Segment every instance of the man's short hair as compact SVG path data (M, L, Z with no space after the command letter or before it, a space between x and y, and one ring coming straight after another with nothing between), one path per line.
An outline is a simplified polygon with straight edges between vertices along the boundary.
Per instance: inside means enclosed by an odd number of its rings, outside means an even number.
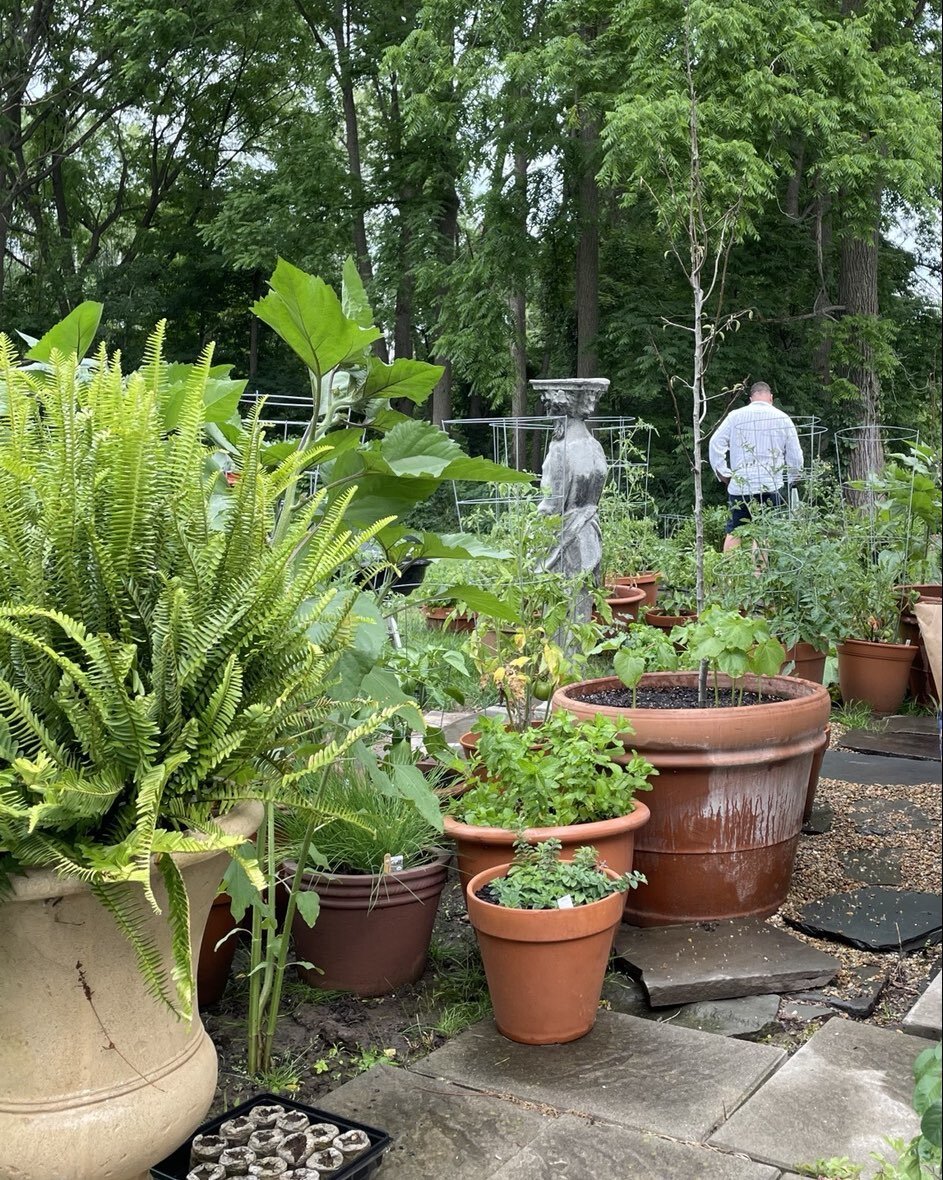
M761 394L768 394L772 397L772 390L768 383L761 381L759 381L752 384L749 391L749 396L751 399L755 396Z

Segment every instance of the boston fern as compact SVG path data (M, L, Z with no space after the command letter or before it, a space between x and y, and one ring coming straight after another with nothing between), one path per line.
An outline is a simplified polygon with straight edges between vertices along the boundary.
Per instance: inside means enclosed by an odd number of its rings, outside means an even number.
M333 575L387 520L354 535L341 524L349 492L327 504L317 496L298 507L276 545L269 542L280 498L300 468L318 459L318 449L292 455L270 471L259 462L263 438L257 422L244 431L230 483L204 441L206 411L221 383L208 349L194 366L167 365L162 358L162 326L151 339L141 369L123 376L118 358L101 349L92 362L51 350L42 364L21 365L8 338L0 336L0 893L9 890L9 876L38 866L87 883L132 942L149 991L187 1016L193 1010L187 894L173 854L235 849L243 841L223 835L214 821L242 798L304 802L308 782L374 726L364 724L336 743L323 743L301 769L285 762L299 732L310 733L329 708L322 694L356 624L350 596L329 583ZM151 868L163 882L173 947L172 979L141 927L146 905L157 911Z

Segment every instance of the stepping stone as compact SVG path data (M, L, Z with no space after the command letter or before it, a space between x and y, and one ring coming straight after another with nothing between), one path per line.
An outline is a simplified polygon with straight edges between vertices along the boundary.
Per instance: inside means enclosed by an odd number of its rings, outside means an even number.
M802 833L806 835L821 835L830 831L834 820L834 812L830 805L824 802L815 804L809 817L802 827Z
M793 1020L805 1023L820 1019L829 1019L835 1016L835 1010L822 1005L797 1001L783 1001L780 1011L780 1018L784 1020Z
M935 731L932 735L909 732L875 732L864 730L850 730L845 733L837 744L838 750L849 750L870 754L888 755L904 758L939 762L940 752L939 739Z
M711 1001L653 1009L646 1000L644 991L640 984L624 976L608 978L604 986L602 998L610 1003L612 1010L641 1018L662 1022L669 1021L673 1026L689 1028L739 1039L754 1039L780 1028L777 1019L780 1001L779 995L758 995L735 999Z
M652 1007L795 991L830 982L840 966L833 957L817 950L783 930L756 920L640 928L623 924L615 938L616 967L642 982Z
M935 765L916 760L864 754L829 748L824 754L820 777L864 785L905 785L940 784L943 777L939 760Z
M816 1159L845 1156L864 1166L863 1177L873 1177L879 1165L870 1156L871 1151L893 1155L884 1137L898 1137L908 1142L919 1130L919 1119L911 1107L913 1088L912 1065L926 1041L876 1026L835 1018L819 1028L803 1046L709 1138L708 1143L723 1149L745 1153L758 1160L793 1172Z
M417 1072L504 1095L682 1140L700 1140L762 1083L785 1058L784 1050L600 1010L594 1029L587 1036L567 1044L535 1047L515 1044L500 1035L491 1020L477 1024L411 1067Z
M884 722L884 729L889 732L930 735L938 738L939 732L939 722L935 716L913 714L911 715L899 715L887 718Z
M904 849L900 847L885 847L879 850L862 848L848 850L840 855L840 860L845 873L850 879L868 884L879 885L900 885L902 877L901 863Z
M936 1040L941 1039L941 1005L943 1005L943 987L939 971L902 1021L904 1031L911 1034Z
M695 1177L699 1180L775 1180L780 1175L777 1169L695 1144L682 1143L645 1134L630 1129L564 1116L546 1120L540 1134L509 1162L493 1174L495 1180L582 1180L617 1176L619 1180L676 1180Z
M808 904L800 910L798 919L787 918L791 925L813 937L830 938L865 950L882 951L889 950L912 951L940 941L943 918L940 895L922 892L897 890L879 886L868 886L854 891L832 895Z
M383 1129L393 1137L393 1144L384 1157L383 1173L404 1180L486 1180L540 1133L545 1118L539 1112L394 1067L377 1065L319 1100L319 1108Z
M848 808L847 815L857 832L863 835L892 836L902 832L929 830L937 826L927 814L909 800L865 799L855 803Z

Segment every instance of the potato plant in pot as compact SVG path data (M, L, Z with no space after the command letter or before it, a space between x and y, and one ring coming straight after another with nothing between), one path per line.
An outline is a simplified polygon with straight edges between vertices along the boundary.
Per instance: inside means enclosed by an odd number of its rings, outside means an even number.
M230 484L203 436L208 412L232 414L243 386L212 367L209 349L194 366L167 366L161 357L162 328L150 340L143 368L126 376L103 348L92 365L79 365L98 323L99 305L84 305L30 350L31 369L19 365L7 339L0 336L0 494L4 518L0 548L0 944L20 950L0 976L0 1140L5 1174L48 1180L67 1172L71 1180L137 1180L200 1122L215 1093L216 1053L195 1011L193 955L228 853L238 856L257 886L262 878L245 841L258 825L263 803L294 796L283 780L284 757L349 638L352 597L324 595L324 585L356 545L336 514L323 517L302 560L295 560L320 504L315 498L275 543L268 539L289 466L268 472L259 466L260 432L250 427L231 459L239 477ZM326 643L316 654L306 632L318 620L328 623Z
M649 809L636 798L638 792L650 790L651 765L642 757L626 756L617 727L601 717L579 724L564 713L554 711L537 730L509 731L499 718L480 718L478 743L471 757L466 789L453 798L444 819L444 832L456 843L458 870L463 887L478 872L507 860L519 835L531 843L552 838L560 841L566 853L581 844L591 843L616 872L631 871L636 832L649 821Z
M687 666L705 664L709 672L705 694L699 694L700 670L647 671L636 662L628 670L628 687L618 676L573 684L557 691L553 704L583 722L600 716L622 731L626 757L642 756L657 769L650 822L638 833L635 863L650 882L643 895L628 899L627 920L643 926L768 915L780 907L789 889L814 754L821 747L831 705L824 687L777 674L784 653L763 622L712 607L697 621L673 632L670 639L684 645Z
M413 771L413 798L383 793L362 762L334 766L321 789L322 801L336 816L317 831L309 851L292 932L301 974L312 987L350 991L361 996L381 996L419 979L424 970L439 899L445 884L449 853L441 849L441 818L433 784L414 766L399 768ZM298 867L291 858L306 828L306 818L287 809L278 816L278 843L291 874Z
M599 859L594 847L574 847L563 859L560 842L550 837L533 846L523 839L514 846L514 861L486 868L473 877L465 889L469 918L477 936L498 1031L513 1041L533 1045L568 1042L586 1035L594 1025L612 942L624 909L623 893L645 882L638 872L617 873Z

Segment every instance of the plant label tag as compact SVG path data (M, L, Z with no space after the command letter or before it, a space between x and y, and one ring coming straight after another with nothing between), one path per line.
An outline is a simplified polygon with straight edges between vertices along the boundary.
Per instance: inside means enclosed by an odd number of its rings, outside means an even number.
M561 909L568 909L573 908L573 901L571 895L564 895L557 900L557 907Z
M393 855L387 854L386 857L385 871L391 873L395 873L403 871L404 863L404 855Z

